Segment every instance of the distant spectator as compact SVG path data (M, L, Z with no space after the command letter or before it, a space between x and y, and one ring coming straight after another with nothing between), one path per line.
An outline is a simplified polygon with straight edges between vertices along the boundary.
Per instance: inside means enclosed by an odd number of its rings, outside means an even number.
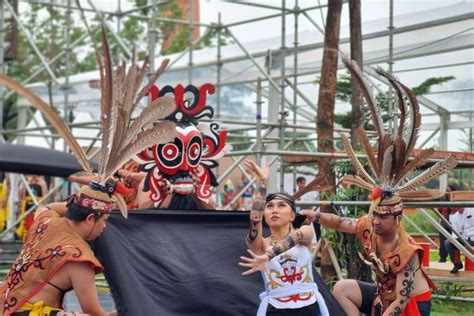
M235 197L234 186L232 182L232 180L228 179L225 183L223 188L222 199L222 204L224 205L228 205L232 200Z
M242 199L241 204L241 208L245 210L250 210L253 196L254 196L254 188L253 186L249 186L241 196ZM250 181L245 174L242 174L241 179L241 183L237 188L236 192L237 194L241 191L247 186ZM247 170L246 173L248 174L250 171Z
M472 246L474 246L474 208L467 208L463 209L461 208L455 213L450 216L450 222L454 230L464 239ZM446 240L445 243L446 248L450 256L451 261L454 265L453 269L449 272L456 273L464 267L460 258L460 253L458 249L449 241L451 240ZM453 237L456 238L457 237L453 233Z
M445 245L446 239L446 238L443 234L439 233L440 242L439 255L440 259L439 260L440 263L446 262L448 256L448 252ZM455 208L449 207L445 207L447 208L439 208L438 210L447 221L449 221L449 218L450 214L455 213L457 209ZM449 201L450 199L450 192L455 191L457 191L457 187L454 185L448 185L446 188L446 195L442 198L439 200L445 201ZM440 218L440 225L446 230L450 233L452 232L450 227L442 220Z
M311 202L319 200L319 196L318 192L314 191L309 191L311 192L308 192L296 200L299 201ZM298 191L302 189L306 186L306 178L302 176L301 176L296 179L296 187L297 185L296 191Z
M20 188L19 192L21 204L19 216L23 217L27 210L34 206L34 202L35 198L38 201L44 196L48 193L48 189L47 184L43 176L37 175L27 175L26 178L29 188L29 192L24 185ZM16 231L16 236L21 240L25 240L27 233L29 229L32 225L34 221L35 212L33 211L27 214L20 223Z

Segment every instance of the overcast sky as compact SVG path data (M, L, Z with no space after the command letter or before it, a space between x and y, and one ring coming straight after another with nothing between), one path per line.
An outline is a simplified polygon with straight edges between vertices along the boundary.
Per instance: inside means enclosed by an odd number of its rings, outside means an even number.
M219 12L221 12L223 23L228 23L240 21L277 13L277 10L266 9L233 3L239 1L205 0L200 0L200 8L201 22L206 23L217 22ZM280 18L233 27L233 30L239 38L243 38L249 40L264 38L271 36L279 36L281 27ZM398 15L408 13L442 7L462 2L471 3L474 12L474 0L394 0L394 15ZM362 22L387 17L389 16L389 0L362 0ZM109 11L115 11L118 6L119 0L94 0L93 2L96 6ZM318 3L325 3L328 1L322 0L298 0L299 7L304 8L318 5ZM251 2L260 3L277 7L281 7L282 0L246 0L243 2ZM314 27L307 20L302 18L299 27L301 31L306 30L314 30ZM342 20L342 24L348 24L348 5L344 4ZM121 0L121 8L124 10L132 8L134 1ZM320 23L321 19L320 10L313 10L310 15ZM293 16L287 16L287 23L290 33L293 23ZM296 0L287 0L285 5L289 8L294 8ZM82 1L85 8L87 6L86 1ZM326 9L322 9L324 17L326 13Z

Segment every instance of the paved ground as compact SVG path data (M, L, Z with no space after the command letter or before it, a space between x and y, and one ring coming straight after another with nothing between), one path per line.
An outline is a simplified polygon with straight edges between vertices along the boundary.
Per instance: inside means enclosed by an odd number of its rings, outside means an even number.
M80 312L81 310L77 297L74 291L73 291L66 293L64 304L65 309L69 311L73 311ZM107 293L99 292L98 296L99 298L100 303L104 310L108 312L112 311L116 308L114 302L110 293Z

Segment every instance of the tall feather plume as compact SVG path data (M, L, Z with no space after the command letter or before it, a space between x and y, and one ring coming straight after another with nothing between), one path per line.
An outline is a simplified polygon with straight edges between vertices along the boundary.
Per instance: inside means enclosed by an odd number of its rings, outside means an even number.
M136 96L140 87L144 80L146 74L148 73L149 69L149 59L147 55L144 59L135 83L134 82L135 86L133 94ZM135 104L135 102L134 102L131 109L129 109L129 112L133 112L134 108L133 107Z
M383 125L383 121L381 115L380 110L377 106L372 95L371 91L368 86L361 71L360 71L359 67L355 61L350 60L346 57L342 57L342 61L343 61L347 68L355 78L361 90L369 108L370 114L377 133L379 137L382 137L384 129Z
M408 133L407 138L404 138L407 147L406 152L406 156L410 156L415 146L418 134L419 129L421 125L421 115L419 111L419 105L416 97L412 90L399 82L400 85L407 95L410 102L411 108L410 121L409 119L410 127L407 133Z
M378 151L377 160L379 168L382 168L384 158L384 154L387 149L392 145L393 141L390 135L391 134L385 134L380 140L378 146Z
M158 122L158 119L162 119L174 110L174 99L168 97L164 99L160 98L148 104L135 122L131 122L131 116L133 112L133 103L135 98L134 91L139 90L134 84L142 70L136 65L132 65L128 70L126 77L126 82L130 82L126 90L122 95L122 99L115 104L114 127L114 131L111 149L102 176L104 180L111 176L115 171L133 155L138 152L143 150L152 144L158 144L165 143L174 139L176 135L175 124L171 122L167 121ZM152 76L145 86L151 87L154 82ZM145 127L151 123L157 124L150 129L144 131ZM165 101L168 107L161 106Z
M393 156L392 158L393 145L390 145L385 151L383 156L383 160L381 176L381 180L382 188L384 188L389 187L391 183L392 173L392 166Z
M367 172L362 165L356 156L355 152L353 150L349 140L345 135L341 133L341 139L346 151L350 158L358 174L366 181L372 186L376 186L375 182L372 178Z
M393 185L397 184L395 180L396 176L402 168L403 168L408 157L406 157L405 152L406 148L404 140L400 137L397 137L394 142L393 165L393 174L391 180L391 184Z
M124 143L128 143L134 140L139 132L146 126L151 123L156 122L163 119L168 116L174 111L175 107L175 102L173 97L167 96L163 96L152 101L148 106L143 109L139 115L130 125L127 131L127 135L123 141Z
M131 66L127 69L125 64L119 65L113 72L108 44L104 28L102 26L102 55L100 54L84 15L83 11L78 0L76 0L85 24L93 43L99 65L101 96L101 104L102 142L99 174L101 183L105 183L113 174L120 167L133 155L143 150L153 144L167 143L176 137L176 124L169 121L150 121L158 117L162 118L170 110L162 106L155 110L150 107L172 103L168 100L152 102L146 108L145 114L139 116L137 121L132 123L131 116L136 106L147 93L156 80L163 72L169 60L165 59L155 74L150 77L137 97L137 93L148 70L148 58L145 58L142 69L135 64L135 48L133 53ZM126 217L126 203L118 193L115 198L122 212ZM155 124L151 129L143 130L151 123Z
M433 149L425 149L412 160L408 160L415 146L421 122L418 103L413 91L401 83L385 70L378 68L376 72L387 79L395 91L400 115L400 121L396 137L392 138L389 133L382 135L383 126L381 121L379 109L374 102L368 102L372 120L379 136L378 141L378 153L376 159L370 155L371 147L367 136L362 129L357 131L359 138L368 157L369 164L372 170L377 176L381 183L382 190L394 192L403 200L429 200L441 197L442 193L436 190L423 190L415 191L415 189L457 165L456 160L452 157L436 164L413 179L403 183L410 173L415 169L425 164L427 159L433 154ZM352 162L362 178L348 175L343 178L342 182L346 184L354 184L370 191L374 186L370 181L366 181L364 174L359 172L361 168L360 163L355 159L349 141L343 137L343 143L351 157ZM344 62L356 79L361 87L364 88L363 77L355 62L343 58ZM363 93L366 100L370 99L370 94L363 88Z
M403 132L405 125L405 121L407 112L407 108L405 103L404 100L404 96L402 91L399 85L399 82L391 75L383 69L381 67L377 67L376 72L387 79L393 88L396 94L398 107L400 112L400 117L397 134L398 137L403 137Z
M429 149L422 150L415 158L407 163L397 174L395 178L395 184L397 184L401 181L410 173L417 168L418 168L424 165L429 157L434 153L434 149L433 148L429 148Z
M113 88L112 79L112 68L107 40L106 41L105 28L106 27L102 26L102 45L103 63L104 67L102 71L104 76L101 79L101 93L102 97L101 108L101 120L103 139L102 138L101 157L102 163L99 167L99 174L102 175L104 171L105 167L106 158L110 152L110 148L109 144L110 140L110 135L114 132L111 131L113 115L111 115L112 107ZM101 182L105 180L105 179L101 177Z
M115 171L135 154L147 148L152 144L160 144L169 142L174 140L177 135L176 126L174 122L168 121L162 121L152 128L138 133L136 140L126 145L117 153L112 157L111 161L108 165L106 171L107 175L112 175Z
M372 191L372 190L374 187L358 176L356 175L346 175L342 178L341 182L346 185L355 185L363 188L368 191Z
M90 38L92 39L92 42L96 56L96 58L99 68L100 83L101 91L101 131L102 135L101 154L99 160L99 172L100 174L104 167L107 155L102 154L107 150L110 137L110 118L106 115L110 114L110 108L106 108L111 104L107 102L108 93L107 92L107 72L105 63L94 40L94 36L90 28L79 0L76 0L76 4L78 7L83 21ZM102 34L104 37L105 31L103 25L102 28Z
M380 169L377 162L376 158L374 154L367 135L365 131L362 127L358 127L356 131L357 134L360 142L367 156L369 167L371 168L372 172L376 178L380 178Z
M410 201L431 200L440 199L444 194L445 193L438 190L432 190L428 189L426 190L409 191L399 192L399 195L403 200Z
M74 136L72 134L69 128L53 109L30 90L6 75L0 74L0 84L5 86L22 96L40 111L62 137L70 149L73 155L81 166L84 171L91 173L91 170L86 156L84 152Z
M451 156L445 160L437 163L430 168L426 170L416 177L410 180L399 188L399 192L414 190L419 186L425 184L434 178L440 176L448 170L453 168L457 165L457 161Z
M161 75L165 70L169 62L169 59L164 59L159 67L154 74L150 76L148 84L142 87L142 88L135 99L135 100L132 107L132 113L141 100L148 92L150 88L154 83Z

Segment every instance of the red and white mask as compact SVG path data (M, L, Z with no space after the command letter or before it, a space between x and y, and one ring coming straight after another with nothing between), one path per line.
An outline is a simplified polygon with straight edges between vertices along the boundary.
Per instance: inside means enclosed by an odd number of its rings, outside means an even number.
M189 172L195 172L200 162L202 154L202 140L201 133L193 124L185 126L177 126L178 137L172 142L153 147L153 156L157 167L163 175L169 181L174 185L174 189L177 193L184 194L189 194L194 192L194 182Z
M190 85L185 88L180 85L173 87L167 86L160 90L156 86L149 90L152 99L160 96L173 94L176 102L176 109L169 118L177 122L176 127L178 136L171 142L165 144L153 145L135 156L135 160L144 166L143 168L148 174L144 191L151 190L150 197L155 206L159 206L166 193L166 187L162 183L167 182L173 192L184 195L193 194L198 198L204 201L208 200L212 194L211 186L217 186L217 182L211 169L218 166L217 160L221 158L231 147L225 144L227 131L220 131L218 123L197 123L198 119L202 117L212 118L213 112L212 107L206 105L206 94L214 94L214 86L210 84L204 84L198 88ZM185 98L185 93L190 93L194 96L191 101ZM197 180L193 179L192 173Z

